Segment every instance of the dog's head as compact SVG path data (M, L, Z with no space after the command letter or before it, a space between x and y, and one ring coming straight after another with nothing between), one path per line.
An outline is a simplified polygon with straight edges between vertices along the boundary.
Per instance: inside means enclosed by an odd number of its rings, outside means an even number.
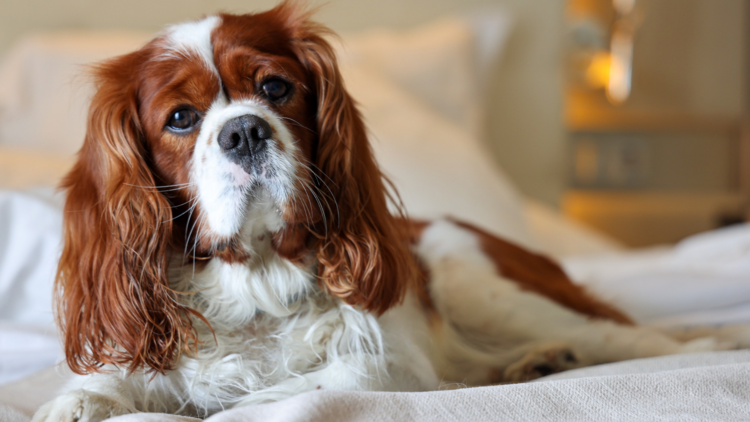
M388 210L383 178L373 158L359 112L343 84L331 46L324 40L325 29L309 20L308 13L287 2L267 12L247 15L219 15L172 27L138 51L97 65L93 71L97 88L89 113L87 134L76 165L63 182L68 195L65 210L65 243L58 273L58 314L65 336L66 355L71 369L84 374L106 363L162 371L169 369L178 355L196 341L190 315L197 312L180 305L167 280L167 268L177 253L183 261L214 259L240 264L252 254L241 241L258 218L273 238L273 249L282 257L317 270L321 288L349 303L380 314L403 298L406 282L412 277L414 264Z

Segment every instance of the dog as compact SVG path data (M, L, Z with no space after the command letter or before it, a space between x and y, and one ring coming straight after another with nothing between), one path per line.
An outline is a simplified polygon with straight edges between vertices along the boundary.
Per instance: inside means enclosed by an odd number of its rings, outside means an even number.
M556 263L458 220L414 221L405 216L371 152L363 120L342 79L333 50L324 37L330 32L311 20L309 11L288 1L265 13L240 15L221 14L171 27L139 50L93 67L96 90L89 112L87 134L75 166L65 178L64 245L56 281L56 310L68 366L77 374L61 395L38 410L33 421L95 421L133 412L161 412L205 417L224 409L281 400L308 390L427 391L447 382L475 385L519 382L586 365L685 352L722 349L727 346L709 337L683 341L634 324L626 315L575 286Z

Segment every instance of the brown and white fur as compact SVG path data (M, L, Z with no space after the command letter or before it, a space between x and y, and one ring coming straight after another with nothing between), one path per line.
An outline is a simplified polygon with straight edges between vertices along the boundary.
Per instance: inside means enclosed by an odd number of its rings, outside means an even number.
M301 7L285 2L269 12L239 16L218 15L172 27L138 51L103 63L92 70L98 89L91 106L86 139L75 166L66 178L65 243L56 285L58 316L69 366L78 375L59 397L41 407L34 421L95 421L130 412L160 412L204 416L232 407L275 401L315 389L413 391L435 390L444 382L471 385L524 381L578 366L721 347L709 337L685 343L632 323L624 314L584 293L553 261L509 244L467 224L447 219L420 223L389 213L386 183L373 158L359 112L345 88L323 28L311 22Z

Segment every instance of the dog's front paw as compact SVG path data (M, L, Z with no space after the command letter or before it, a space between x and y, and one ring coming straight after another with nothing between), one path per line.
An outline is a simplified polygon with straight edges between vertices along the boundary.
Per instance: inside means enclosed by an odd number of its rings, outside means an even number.
M515 383L528 381L581 366L580 360L577 354L569 347L562 345L551 345L537 348L530 351L520 360L508 366L503 372L502 381L505 382Z
M82 390L76 390L60 396L42 406L34 415L32 422L98 422L112 417L130 413L130 410L125 406L112 399L105 396L81 389Z

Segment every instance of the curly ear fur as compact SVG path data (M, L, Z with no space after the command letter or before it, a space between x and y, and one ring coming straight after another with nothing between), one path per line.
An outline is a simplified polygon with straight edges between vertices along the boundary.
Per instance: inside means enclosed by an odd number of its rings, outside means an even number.
M178 304L168 285L167 274L172 212L169 202L154 188L155 180L148 166L149 159L139 125L136 96L132 72L142 58L138 52L106 62L93 70L98 87L89 111L87 135L76 164L60 186L68 192L64 212L64 247L56 278L56 312L63 334L67 363L73 371L80 374L94 372L104 364L124 365L132 371L145 366L161 373L170 368L177 355L188 345L195 342L195 335L187 314L192 312Z
M322 37L328 30L307 20L307 15L296 13L293 7L286 22L296 22L297 55L314 77L314 91L317 98L317 125L318 141L315 163L322 172L321 180L327 180L333 199L326 198L330 203L325 207L330 214L317 234L317 257L321 284L332 294L341 298L346 302L380 314L402 300L409 284L416 276L416 263L408 248L407 237L397 231L397 221L390 213L387 206L389 196L384 184L386 180L375 161L368 140L364 123L354 101L345 89L333 49ZM286 3L279 7L290 7Z

